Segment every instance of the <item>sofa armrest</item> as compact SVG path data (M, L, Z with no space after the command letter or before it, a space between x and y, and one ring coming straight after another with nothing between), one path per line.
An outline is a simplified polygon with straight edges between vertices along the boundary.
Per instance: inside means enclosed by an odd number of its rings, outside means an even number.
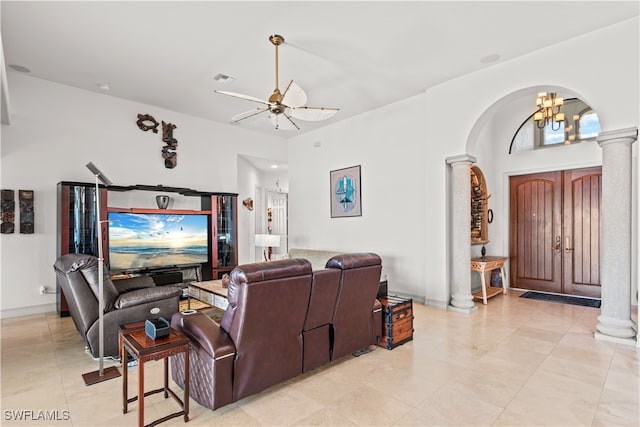
M236 351L235 346L229 335L210 318L202 313L184 314L179 312L172 315L171 326L182 333L190 339L189 347L190 379L190 394L193 399L202 405L213 410L233 402L233 394L234 368ZM184 388L184 370L183 353L172 357L177 363L172 362L172 376L174 380L180 387Z
M116 280L112 280L112 281L118 292L118 294L121 294L129 292L140 289L151 288L156 286L153 280L150 276L138 276L134 277L130 277Z
M122 294L118 297L115 303L116 310L151 302L178 297L183 291L177 287L162 287L157 287L145 288L136 290Z
M182 315L179 313L173 316L182 316L182 332L192 340L196 342L199 346L215 360L219 360L225 358L235 355L236 349L231 337L216 323L209 317L201 313L196 313L188 315Z

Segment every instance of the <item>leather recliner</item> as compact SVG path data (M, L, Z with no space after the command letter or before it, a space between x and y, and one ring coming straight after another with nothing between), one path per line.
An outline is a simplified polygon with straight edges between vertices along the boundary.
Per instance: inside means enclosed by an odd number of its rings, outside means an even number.
M302 332L309 302L312 272L310 263L302 258L250 264L237 267L231 272L228 288L228 306L219 325L202 313L188 314L178 313L172 317L172 327L182 332L191 339L190 364L190 396L204 406L215 409L258 392L302 373L303 361L303 349ZM171 358L173 379L180 387L184 387L184 355L180 354Z
M190 338L190 396L202 405L214 410L329 362L343 355L377 343L382 327L381 307L376 298L381 268L380 258L373 254L339 255L327 264L328 268L312 272L310 261L303 259L292 259L239 266L231 272L228 293L229 304L219 325L203 313L188 314L176 313L172 319L172 327ZM171 357L173 379L179 387L184 387L184 353Z
M104 334L104 356L119 357L118 340L119 325L163 317L169 320L173 314L179 311L179 300L182 290L173 286L155 286L151 278L146 277L118 280L117 285L111 280L105 267L100 265L96 257L84 254L66 254L57 259L54 265L57 280L66 298L73 321L93 357L99 357L99 281L99 268L103 268Z
M334 360L377 343L382 333L382 308L380 302L376 299L379 286L382 266L380 257L372 253L355 253L337 255L328 260L326 265L327 269L336 269L341 271L338 293L332 321L333 337L331 360Z

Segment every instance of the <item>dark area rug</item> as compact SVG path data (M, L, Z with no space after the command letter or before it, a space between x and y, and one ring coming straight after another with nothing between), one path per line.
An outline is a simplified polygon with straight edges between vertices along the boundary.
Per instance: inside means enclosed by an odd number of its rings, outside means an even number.
M594 299L571 296L542 293L540 292L527 291L519 297L523 298L560 303L599 308L600 308L602 302L598 299Z

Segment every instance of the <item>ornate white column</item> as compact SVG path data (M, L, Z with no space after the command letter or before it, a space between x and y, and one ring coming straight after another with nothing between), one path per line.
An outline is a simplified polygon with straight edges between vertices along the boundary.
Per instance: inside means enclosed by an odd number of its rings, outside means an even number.
M603 151L602 180L601 225L601 311L595 333L596 338L631 344L635 344L636 330L637 325L631 318L631 220L632 160L632 145L637 139L638 131L636 127L612 131L601 132L596 139Z
M470 313L477 310L471 294L471 271L470 266L471 258L470 247L471 243L470 230L471 207L470 196L471 192L470 175L470 165L476 162L475 157L466 154L446 158L446 162L452 167L451 198L451 246L452 264L451 287L451 299L449 309L461 312Z

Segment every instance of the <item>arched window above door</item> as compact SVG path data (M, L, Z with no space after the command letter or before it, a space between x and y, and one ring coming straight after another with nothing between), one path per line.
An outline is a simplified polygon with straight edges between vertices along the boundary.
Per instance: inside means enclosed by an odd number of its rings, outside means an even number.
M591 107L579 99L575 98L565 99L561 109L564 114L564 120L554 126L550 123L542 128L538 127L532 114L524 120L514 135L509 148L509 154L551 147L556 147L594 140L600 131L600 125L597 114Z

